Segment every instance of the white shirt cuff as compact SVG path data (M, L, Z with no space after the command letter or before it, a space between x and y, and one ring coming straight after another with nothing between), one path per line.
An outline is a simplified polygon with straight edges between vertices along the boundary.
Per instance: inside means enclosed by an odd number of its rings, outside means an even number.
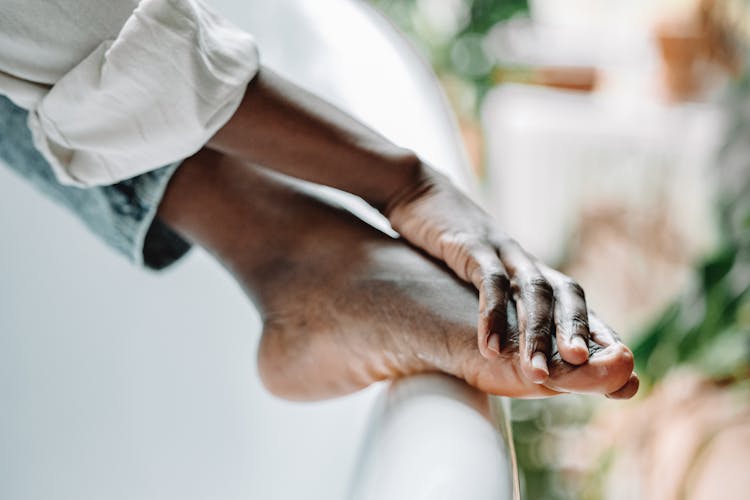
M59 180L65 184L83 186L111 184L195 154L230 119L239 105L248 83L258 71L259 59L253 37L229 23L198 0L143 0L128 19L116 39L104 41L87 57L59 80L29 115L29 124L35 144L52 166Z

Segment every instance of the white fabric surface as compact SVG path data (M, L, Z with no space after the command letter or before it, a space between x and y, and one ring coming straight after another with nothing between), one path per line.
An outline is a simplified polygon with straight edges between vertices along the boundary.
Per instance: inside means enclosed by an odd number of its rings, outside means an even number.
M62 183L80 186L111 184L189 156L201 148L231 117L239 105L247 85L259 68L257 48L251 36L228 22L199 0L0 0L0 92L30 111L29 124L37 147L51 164Z

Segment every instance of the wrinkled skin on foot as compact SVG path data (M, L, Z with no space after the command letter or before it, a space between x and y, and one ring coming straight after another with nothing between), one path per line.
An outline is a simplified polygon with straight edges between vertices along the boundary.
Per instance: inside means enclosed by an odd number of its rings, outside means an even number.
M239 281L264 316L264 329L258 354L259 372L268 390L282 397L305 400L331 397L351 393L376 381L429 371L449 373L488 393L516 397L543 397L565 392L596 393L618 398L631 397L638 389L632 354L603 323L590 313L589 361L577 366L563 361L554 346L549 364L550 375L542 385L531 382L521 371L515 305L508 302L508 336L494 360L482 356L476 342L478 296L475 288L459 280L444 266L418 250L375 229L348 212L308 192L302 184L230 160L220 155L198 155L182 166L171 183L160 214L183 235L211 250ZM195 210L183 207L186 199Z

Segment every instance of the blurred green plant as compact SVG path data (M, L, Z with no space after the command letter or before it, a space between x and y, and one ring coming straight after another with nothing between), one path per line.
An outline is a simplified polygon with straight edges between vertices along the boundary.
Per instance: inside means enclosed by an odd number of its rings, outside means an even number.
M718 197L720 240L719 250L696 266L695 282L691 290L672 304L639 338L632 347L641 379L647 386L659 381L673 366L689 364L712 378L727 381L747 379L750 374L750 117L746 106L750 98L750 71L734 87L728 98L728 108L734 112L733 123L717 165L720 179Z
M750 255L731 245L725 245L721 250L700 265L697 275L697 287L683 298L670 306L658 320L654 322L633 346L634 353L642 380L648 386L659 380L672 368L678 365L690 364L698 368L710 377L721 379L746 377L750 355L750 285L737 282L742 276L747 277L750 272Z
M516 15L528 12L528 0L370 0L380 9L400 28L425 55L441 78L451 81L454 92L461 95L453 97L460 112L476 113L485 94L495 83L493 73L496 63L486 50L486 37L494 27Z
M576 500L577 485L572 484L576 471L570 471L569 459L562 456L561 451L568 450L572 444L569 436L577 436L580 428L590 420L598 401L590 397L579 395L566 395L544 400L511 400L511 414L517 460L520 471L522 498L541 500Z

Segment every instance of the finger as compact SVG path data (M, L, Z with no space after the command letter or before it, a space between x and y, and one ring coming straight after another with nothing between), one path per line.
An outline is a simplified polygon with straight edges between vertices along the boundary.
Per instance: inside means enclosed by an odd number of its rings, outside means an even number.
M510 291L510 282L507 274L494 249L490 247L481 247L471 251L471 259L474 269L467 271L468 275L479 291L479 317L477 331L477 340L480 353L487 359L494 359L499 357L504 338L507 334L507 302Z
M582 364L588 359L589 353L588 346L589 334L588 313L583 289L573 280L560 272L541 266L542 272L552 285L554 291L555 305L554 319L556 330L557 347L563 360L576 365Z
M613 392L606 395L607 398L614 399L629 399L633 397L638 391L640 382L638 377L636 373L632 373L627 383L621 388Z
M517 307L520 337L520 365L524 374L535 383L543 383L549 375L547 360L551 349L551 331L553 324L553 315L554 299L552 287L526 253L515 243L500 249L500 257L507 270L511 280L511 291Z
M615 344L620 344L622 343L617 333L599 318L593 311L589 311L588 317L589 323L589 329L591 338L595 343L605 347Z
M524 375L520 369L520 352L515 351L518 360L513 368L514 363L488 363L488 373L482 379L474 378L473 384L489 392L514 397L544 397L562 393L578 393L604 395L615 398L630 397L637 388L637 381L633 379L633 355L623 343L615 343L605 348L591 342L590 360L582 365L573 365L563 360L558 353L550 357L549 362L550 375L544 384L535 384ZM516 310L513 300L508 300L508 333L513 340L519 337ZM509 389L508 380L516 380Z

